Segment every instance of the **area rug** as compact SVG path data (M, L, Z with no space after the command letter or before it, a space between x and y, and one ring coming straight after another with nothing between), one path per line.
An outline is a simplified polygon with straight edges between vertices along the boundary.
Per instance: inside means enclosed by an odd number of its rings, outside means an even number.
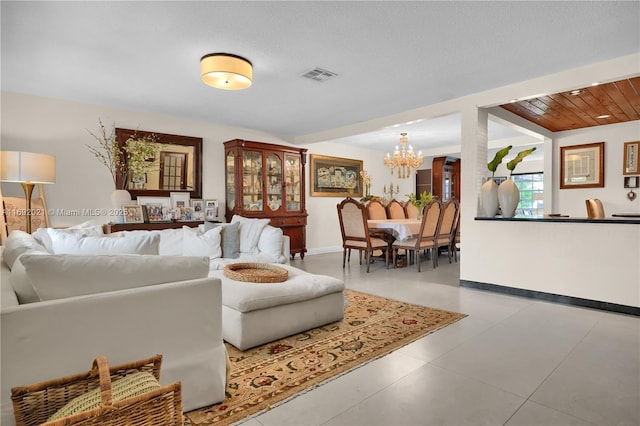
M224 401L212 406L185 413L185 425L211 425L222 426L232 424L252 415L271 408L297 394L367 362L387 354L426 335L464 318L463 314L420 306L353 291L345 290L345 316L343 320L242 352L227 343L232 368Z

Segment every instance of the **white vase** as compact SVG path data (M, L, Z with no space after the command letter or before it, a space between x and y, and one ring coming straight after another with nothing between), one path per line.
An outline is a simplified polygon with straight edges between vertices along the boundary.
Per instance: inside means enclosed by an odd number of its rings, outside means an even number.
M127 190L123 190L115 189L111 194L111 221L114 223L123 223L124 221L123 209L122 206L124 205L131 204L132 199L130 194Z
M499 185L498 192L498 196L499 202L502 212L502 216L506 218L510 218L514 216L517 207L520 199L520 194L518 188L510 177Z
M498 193L498 186L494 180L491 178L482 185L480 194L481 210L485 218L486 217L494 217L498 209L499 204Z

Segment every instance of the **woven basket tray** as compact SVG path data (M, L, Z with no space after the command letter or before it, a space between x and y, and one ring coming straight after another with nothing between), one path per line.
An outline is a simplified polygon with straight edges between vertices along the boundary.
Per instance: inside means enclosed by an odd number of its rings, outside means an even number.
M257 263L237 263L225 266L224 271L224 275L229 278L238 281L261 283L275 283L285 281L288 277L288 272L286 269L269 264Z

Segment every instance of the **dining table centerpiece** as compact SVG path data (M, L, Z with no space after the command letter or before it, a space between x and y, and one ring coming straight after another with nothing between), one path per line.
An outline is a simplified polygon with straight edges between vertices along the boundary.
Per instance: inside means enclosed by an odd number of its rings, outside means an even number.
M153 134L144 137L132 136L121 146L115 135L115 123L109 132L100 118L99 120L99 130L97 134L88 130L89 134L97 141L97 146L87 145L89 150L99 162L103 164L109 171L114 183L114 189L111 194L111 206L115 213L120 211L123 205L131 204L131 196L127 189L129 184L133 178L141 176L157 167L156 156L163 146L157 142L158 136ZM113 220L117 223L124 222L124 216L120 214L113 214Z
M431 202L434 197L431 192L425 190L417 197L415 193L405 194L408 198L408 202L415 206L418 210L418 219L421 219L422 217L425 206Z

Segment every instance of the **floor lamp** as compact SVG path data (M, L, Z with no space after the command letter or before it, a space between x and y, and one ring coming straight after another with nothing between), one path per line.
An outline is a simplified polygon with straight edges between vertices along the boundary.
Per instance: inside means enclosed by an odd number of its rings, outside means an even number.
M31 213L31 198L35 184L41 183L46 184L55 183L56 177L56 164L55 157L51 155L27 152L11 151L0 151L0 181L7 182L16 182L21 183L24 191L26 209L25 213L26 221L26 232L30 234L32 232Z

